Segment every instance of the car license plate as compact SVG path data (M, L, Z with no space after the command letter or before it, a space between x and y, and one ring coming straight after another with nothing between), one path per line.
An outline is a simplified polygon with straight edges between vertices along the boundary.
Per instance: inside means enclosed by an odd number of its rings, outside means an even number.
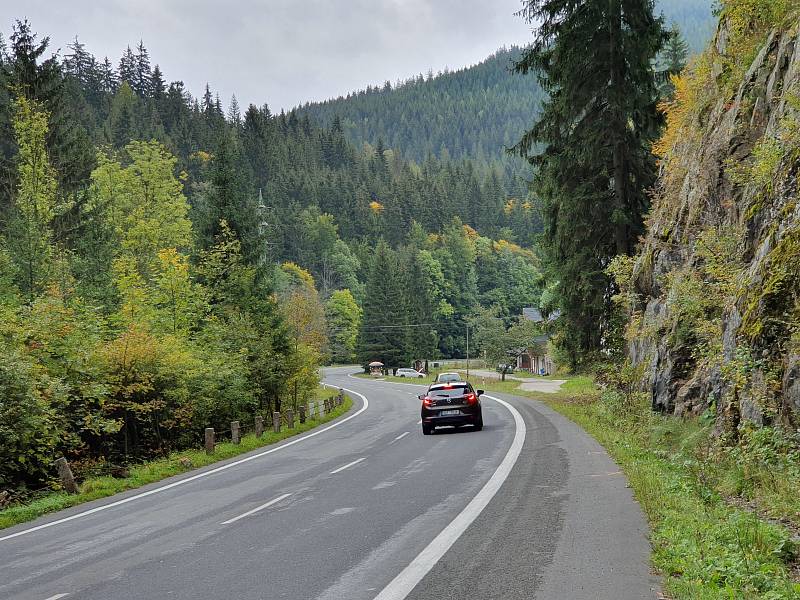
M458 410L445 410L440 412L440 416L451 416L460 415L462 411Z

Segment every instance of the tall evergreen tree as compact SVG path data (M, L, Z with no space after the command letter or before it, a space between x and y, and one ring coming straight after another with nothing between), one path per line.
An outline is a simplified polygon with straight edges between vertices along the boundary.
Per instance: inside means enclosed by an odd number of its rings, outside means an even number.
M89 85L91 73L93 58L85 49L85 45L80 42L76 36L73 41L68 46L70 53L66 55L63 64L64 71L76 79L81 85L85 86Z
M404 365L407 358L406 344L407 328L407 319L398 261L395 252L382 239L376 247L366 287L363 315L359 337L359 360L364 366L375 360L382 362L389 368L396 368Z
M151 86L150 88L151 96L156 102L158 107L164 98L166 93L166 85L162 71L157 63L153 69L151 80Z
M652 64L668 37L661 19L654 16L653 0L526 0L522 14L535 28L535 39L515 67L522 74L534 71L549 96L535 125L523 137L515 149L536 167L534 189L544 205L546 227L543 246L549 276L556 282L563 312L564 343L573 363L586 353L601 348L608 334L611 283L604 270L612 256L630 253L643 229L643 215L648 207L647 190L655 183L655 162L649 147L658 134L660 122L656 106L659 96Z
M136 57L130 47L128 45L119 62L117 71L119 83L126 82L134 89L137 83L136 64Z
M111 94L115 93L119 84L117 73L108 57L106 56L101 64L99 68L100 72L100 81L102 90L106 93Z
M673 24L668 40L660 56L660 67L663 80L661 87L662 97L671 97L674 91L674 86L670 77L679 74L683 71L687 64L689 52L689 46L677 24Z
M130 82L134 90L141 98L147 98L151 96L152 90L152 73L150 63L149 54L141 39L140 39L135 57L134 76L135 81Z

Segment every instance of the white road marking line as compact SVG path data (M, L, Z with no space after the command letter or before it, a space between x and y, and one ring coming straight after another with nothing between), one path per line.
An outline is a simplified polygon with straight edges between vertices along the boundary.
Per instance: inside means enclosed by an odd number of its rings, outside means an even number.
M353 466L362 462L362 461L366 460L366 457L362 457L343 466L338 468L330 473L331 474L336 474L345 470Z
M239 520L256 513L277 503L292 495L289 492L276 498L264 504L242 514L238 516L221 523L223 525L231 524Z
M514 418L516 429L512 444L502 462L487 483L470 502L420 554L376 596L374 600L403 600L436 564L485 508L499 490L509 475L517 461L523 448L526 435L526 426L520 413L508 403L495 397L485 396L498 402L509 410Z
M420 420L415 424L419 425L422 424L422 420Z
M400 440L406 436L409 435L409 432L405 432L394 438L390 444L392 444Z
M369 402L364 395L349 389L341 388L347 392L359 397L364 403L363 407L355 413L328 426L318 430L314 430L307 434L293 439L276 447L270 449L195 475L148 491L66 517L8 535L0 537L0 542L24 535L83 517L165 491L185 484L223 471L284 449L326 432L347 422L363 413L369 406Z
M62 594L57 594L50 597L44 600L57 600L61 598L63 598L69 595L68 593L60 593Z

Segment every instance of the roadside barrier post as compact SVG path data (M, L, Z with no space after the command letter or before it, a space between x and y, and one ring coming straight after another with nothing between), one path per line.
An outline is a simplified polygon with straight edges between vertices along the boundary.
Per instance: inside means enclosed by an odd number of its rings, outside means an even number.
M263 422L263 417L259 415L255 417L255 434L257 438L262 437L264 429Z
M281 413L279 412L273 412L273 429L275 433L280 433L281 425Z
M287 426L290 430L294 428L294 410L290 408L290 409L287 410Z
M302 404L299 408L299 418L300 424L304 424L306 421L306 406Z
M337 404L338 406L342 406L344 402L344 391L340 388L339 393L337 399Z
M240 444L240 425L239 421L231 421L231 439L233 444Z
M79 489L69 465L65 457L61 457L55 461L62 486L68 493L75 494L79 494Z
M210 455L214 453L215 447L215 433L214 428L205 428L205 449L206 453Z

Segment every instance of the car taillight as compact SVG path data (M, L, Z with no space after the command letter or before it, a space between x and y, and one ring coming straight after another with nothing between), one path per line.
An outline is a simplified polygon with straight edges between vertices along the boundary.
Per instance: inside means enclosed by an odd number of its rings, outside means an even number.
M425 397L424 397L422 401L424 406L427 407L431 407L433 403L433 399L427 396Z
M464 398L467 403L468 404L472 405L477 403L478 399L477 395L473 393L470 393L466 395L465 394Z

